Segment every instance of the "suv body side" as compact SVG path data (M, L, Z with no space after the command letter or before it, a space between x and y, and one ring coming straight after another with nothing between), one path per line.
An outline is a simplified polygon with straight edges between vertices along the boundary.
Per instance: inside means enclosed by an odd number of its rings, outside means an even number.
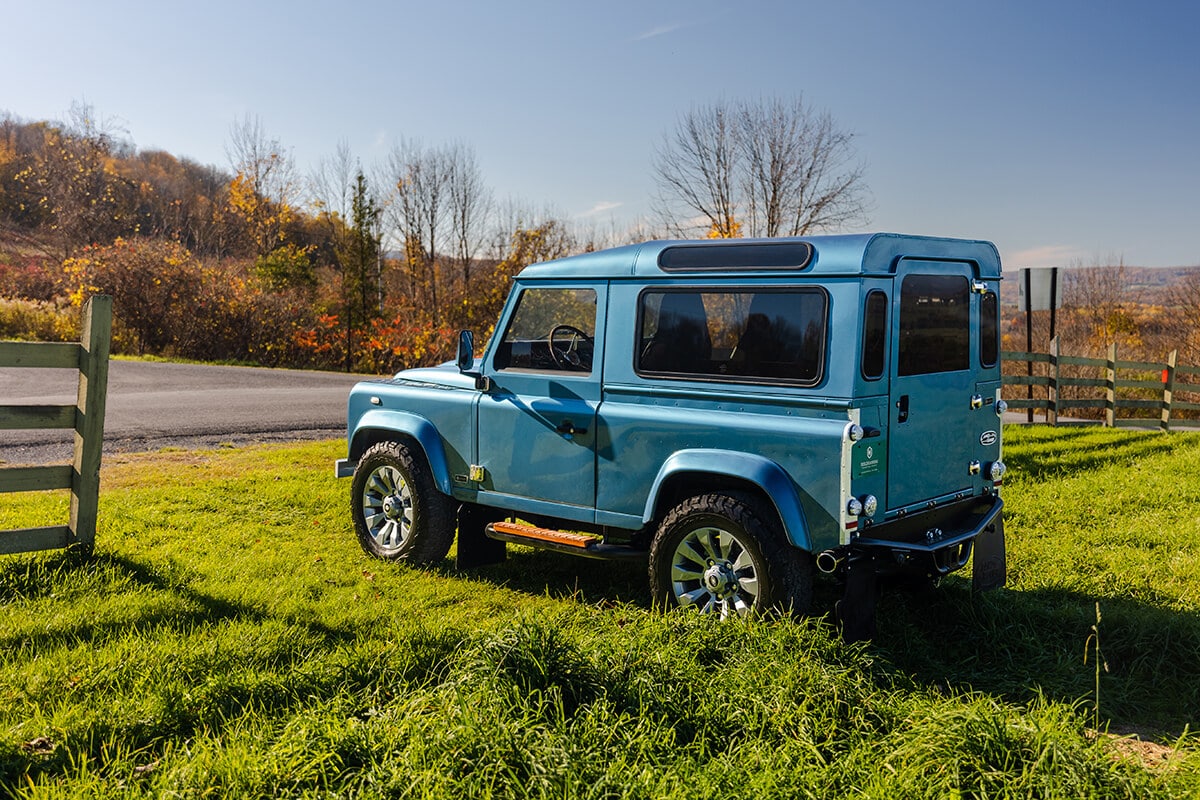
M770 504L789 543L805 553L850 553L857 547L886 551L897 564L958 546L957 555L1000 512L1000 374L997 317L1000 261L990 242L877 234L743 242L652 242L535 265L519 274L491 340L469 375L450 364L360 384L351 393L348 410L349 455L337 472L345 476L371 444L400 436L423 451L438 490L458 501L565 528L600 531L607 541L645 546L645 534L683 499L711 490L751 494ZM737 350L747 351L755 303L774 309L806 306L805 363L780 379L770 369L742 373ZM697 308L709 318L708 342L664 347L666 361L653 354L656 323L668 318L667 304ZM548 335L551 362L536 352L540 342L512 332L514 324L535 330L544 298L566 297L575 310ZM809 259L798 267L719 266L725 252L735 262L751 248L809 247ZM553 363L556 337L575 364ZM692 251L708 267L687 267ZM684 363L700 347L706 356L694 364Z

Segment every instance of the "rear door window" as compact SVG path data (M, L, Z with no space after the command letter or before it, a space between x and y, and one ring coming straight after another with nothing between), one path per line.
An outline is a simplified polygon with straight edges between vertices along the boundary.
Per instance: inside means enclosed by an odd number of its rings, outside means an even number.
M968 280L963 276L910 274L904 278L901 290L899 320L899 353L897 371L900 376L967 370L970 365L970 292Z

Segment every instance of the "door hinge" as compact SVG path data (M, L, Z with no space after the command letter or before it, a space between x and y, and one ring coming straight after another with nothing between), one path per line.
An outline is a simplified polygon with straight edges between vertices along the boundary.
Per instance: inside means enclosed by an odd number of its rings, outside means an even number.
M483 466L477 465L470 465L469 470L469 479L474 482L483 482L486 478L486 470Z

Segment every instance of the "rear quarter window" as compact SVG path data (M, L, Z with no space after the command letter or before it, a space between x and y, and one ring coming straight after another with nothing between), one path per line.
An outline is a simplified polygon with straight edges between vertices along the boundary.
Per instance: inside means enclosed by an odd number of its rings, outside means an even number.
M635 366L638 373L726 381L784 383L805 386L818 384L823 375L828 301L824 290L815 288L798 290L674 290L646 291L641 295L639 314L639 347Z

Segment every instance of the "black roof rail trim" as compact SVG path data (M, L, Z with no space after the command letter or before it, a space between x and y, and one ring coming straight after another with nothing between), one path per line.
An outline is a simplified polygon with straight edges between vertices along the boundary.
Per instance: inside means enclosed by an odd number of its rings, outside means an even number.
M658 258L658 266L667 272L699 271L793 270L802 269L811 263L814 252L811 243L790 241L774 243L724 243L675 245L662 250Z

